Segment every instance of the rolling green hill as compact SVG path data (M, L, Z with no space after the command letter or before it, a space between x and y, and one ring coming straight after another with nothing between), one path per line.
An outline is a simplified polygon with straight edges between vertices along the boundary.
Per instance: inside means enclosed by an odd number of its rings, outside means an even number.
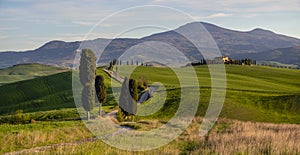
M221 116L235 119L268 122L281 122L300 123L300 80L300 71L298 70L281 69L268 67L254 66L248 66L226 65L227 82L226 97ZM163 68L139 67L133 72L132 77L134 78L138 78L142 75L148 77L150 81L163 82L167 88L169 88L167 100L165 104L171 106L166 106L147 118L165 118L167 119L175 114L180 97L180 86L175 74L171 69ZM206 66L195 67L200 87L200 101L198 111L198 115L204 115L208 105L211 91L210 84L210 78L208 70ZM191 86L183 90L191 92L190 96L193 97L193 83ZM188 71L184 68L180 68L179 71L187 75L184 79L188 79ZM150 74L155 72L157 74Z
M29 112L45 110L53 110L62 107L74 107L72 98L71 85L71 72L63 72L65 73L60 73L52 75L37 78L4 85L0 87L0 95L1 100L0 104L1 108L0 112L1 114L13 112L17 110L17 109L21 109L25 112Z
M0 85L3 84L9 83L26 80L31 79L38 77L54 74L61 72L67 71L67 69L64 69L57 67L46 65L35 63L29 63L31 64L26 64L14 65L14 66L2 69L0 69Z
M300 80L300 70L294 70L255 66L246 66L226 65L227 79L227 89L225 101L221 116L240 120L269 122L284 123L300 123ZM0 111L1 115L5 115L15 111L20 108L25 112L45 111L57 109L74 108L74 104L71 87L71 71L19 82L8 84L0 87ZM139 67L133 72L132 77L138 80L141 75L147 77L150 82L160 82L164 84L168 91L167 98L163 108L152 115L138 118L139 119L147 118L152 119L169 119L176 111L180 98L180 86L177 78L172 70L168 68ZM200 88L201 96L198 111L198 115L203 116L208 105L211 91L210 84L210 77L206 66L195 67L201 89ZM108 88L108 95L107 102L110 106L117 105L112 96L108 80L110 80L109 76L107 75L99 68L97 73L105 75L106 83L105 83ZM191 87L183 88L186 91L191 91L190 95L193 99L193 88L191 83ZM179 68L180 71L189 78L186 68Z

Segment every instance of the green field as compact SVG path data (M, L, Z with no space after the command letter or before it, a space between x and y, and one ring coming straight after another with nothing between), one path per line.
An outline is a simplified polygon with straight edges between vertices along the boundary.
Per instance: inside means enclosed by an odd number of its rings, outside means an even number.
M34 63L30 63L28 64L22 64L13 66L8 68L0 69L0 85L20 81L31 79L38 77L54 74L61 72L64 72L68 69L64 69L57 67L46 65Z
M246 66L226 65L227 85L226 97L223 109L221 115L229 118L243 120L269 122L273 122L300 123L300 80L300 70L280 69L276 68L253 66ZM75 108L72 94L71 83L71 71L57 74L41 77L34 79L8 84L0 87L0 96L1 100L0 107L0 111L1 115L9 114L21 108L25 112L56 110L63 108ZM177 78L172 70L167 68L139 67L134 70L131 77L139 80L139 77L144 76L148 78L150 82L159 82L163 83L167 90L168 96L164 107L153 115L146 118L156 118L158 117L167 119L173 115L177 108L180 97L180 93L181 89ZM206 66L195 67L200 87L200 100L198 114L203 116L208 105L211 91L210 84L210 78L208 70ZM110 88L110 77L99 68L97 73L105 76L108 93L107 103L103 105L112 107L117 106ZM177 70L189 78L185 67ZM191 88L185 88L188 90L193 90L191 82ZM190 95L193 96L192 92Z
M231 119L219 122L214 126L211 137L220 138L220 142L227 146L229 151L252 154L265 154L264 148L280 149L284 153L293 153L297 152L296 145L291 146L291 148L278 148L281 144L280 136L284 137L286 133L282 133L273 138L272 147L267 140L271 135L278 134L269 131L274 131L281 129L293 138L293 134L297 132L299 126L285 125L269 125L264 123L257 125L241 122L233 122L229 120L236 120L256 122L285 123L300 124L300 74L299 70L282 69L257 66L246 66L226 65L227 86L225 102L221 114L222 119ZM79 116L74 104L72 90L72 72L65 72L12 83L0 86L0 135L1 143L5 144L0 147L0 153L22 150L27 148L78 141L94 137L78 118ZM132 78L138 79L142 76L146 77L151 82L161 82L167 90L167 97L163 107L153 114L148 116L136 116L137 123L131 126L139 130L148 130L161 125L176 113L180 98L180 93L181 89L186 92L193 98L194 92L199 90L193 87L193 83L186 82L186 87L180 88L179 82L172 70L168 68L137 67L131 75ZM137 154L177 154L181 153L186 154L192 153L196 154L217 153L223 149L213 145L202 147L206 143L203 137L198 137L196 134L199 127L197 123L188 128L186 132L177 139L168 145L158 149L148 152L140 152ZM102 153L117 154L132 154L129 152L116 149L105 144L99 140L96 141L79 143L75 145L57 146L45 151L52 153L61 153L70 152L70 154L81 154L88 153L96 154L105 149ZM211 81L207 66L199 66L195 68L197 74L200 87L200 98L199 106L197 110L197 119L205 114L210 97L211 89ZM112 93L110 82L110 77L99 67L96 73L104 75L107 89L107 100L103 108L107 113L117 108L117 104ZM229 148L235 144L246 143L240 146L245 146L254 145L249 139L247 129L257 126L256 132L261 134L266 138L256 139L265 145L252 147L257 149L244 150L243 148ZM22 110L27 119L33 119L37 121L33 124L23 124L15 125L9 124L10 120L15 117L15 112L20 109ZM185 79L189 79L188 68L179 68L175 70L181 72ZM233 134L232 137L237 137L240 135L244 135L242 143L235 139L226 139L227 134ZM144 105L151 107L150 100L154 101L159 100L159 90L153 98L146 102ZM234 132L230 128L236 128L241 126L245 129ZM98 108L96 106L91 114L97 115ZM113 81L115 88L121 85ZM215 142L212 138L211 143ZM122 69L126 70L126 66Z
M279 69L275 68L254 66L247 66L227 65L226 68L227 80L226 97L221 116L229 118L247 121L274 122L279 123L283 122L300 124L300 80L300 71L298 70ZM139 67L135 69L131 76L137 80L140 76L146 76L150 81L163 83L168 90L168 96L165 105L171 105L169 106L165 106L152 116L146 118L169 118L176 112L179 100L180 92L181 88L174 72L168 68ZM208 105L211 91L211 82L207 66L195 67L200 87L200 101L198 111L198 115L202 116L204 115ZM193 87L194 83L188 83L189 77L188 68L175 69L185 76L187 88L183 91L195 91ZM126 71L126 66L122 69ZM193 96L192 92L189 96Z

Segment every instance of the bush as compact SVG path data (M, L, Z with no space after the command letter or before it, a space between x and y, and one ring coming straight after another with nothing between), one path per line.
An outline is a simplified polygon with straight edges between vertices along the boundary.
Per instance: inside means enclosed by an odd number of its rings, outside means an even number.
M117 113L117 120L120 122L124 122L125 115L123 113L121 109L119 109Z
M28 114L23 114L23 111L21 110L17 110L14 114L13 113L9 119L9 123L14 124L25 124L29 123L31 119L30 118Z
M144 90L149 86L149 82L148 79L143 76L141 76L137 83L139 85L137 86L139 91L143 91Z

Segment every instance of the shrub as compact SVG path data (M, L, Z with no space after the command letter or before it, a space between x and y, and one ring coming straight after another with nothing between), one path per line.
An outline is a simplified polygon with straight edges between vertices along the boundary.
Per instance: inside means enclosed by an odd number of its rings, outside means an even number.
M125 116L120 108L117 113L117 117L116 115L118 121L120 122L124 122L124 118Z
M149 86L149 82L148 79L143 76L141 76L137 83L138 83L138 87L137 85L139 91L143 91L144 90Z
M23 114L23 111L22 110L18 110L13 114L12 114L9 120L9 123L14 124L26 124L30 122L30 118L28 114Z

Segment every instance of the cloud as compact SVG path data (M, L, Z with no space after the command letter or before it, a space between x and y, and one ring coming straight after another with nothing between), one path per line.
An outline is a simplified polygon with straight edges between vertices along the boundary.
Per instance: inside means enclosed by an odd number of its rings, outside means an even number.
M225 0L227 1L221 0L214 0L216 1L207 0L195 1L197 0L192 1L188 1L168 0L154 0L150 3L158 5L166 5L172 7L178 8L189 9L186 11L202 11L206 10L213 11L217 11L224 10L222 11L243 12L263 12L294 11L300 11L300 1L298 0L289 0L285 1L281 0Z
M14 17L9 17L11 18L0 18L0 21L6 22L17 21L18 19ZM0 10L0 12L1 12L1 11Z
M224 13L214 13L216 14L212 14L207 16L194 16L194 18L196 18L198 20L209 19L218 18L222 18L232 16L232 14Z
M17 27L1 27L0 25L0 31L7 31L20 29Z
M91 26L95 25L95 22L81 21L73 21L72 23L84 26Z
M241 15L241 17L248 18L253 18L259 16L258 14L250 14L252 13L248 14Z
M244 1L236 0L227 0L225 4L224 2L225 6L226 6L237 9L239 5L240 6L243 6L238 9L240 11L245 10L243 11L256 12L254 11L263 12L284 11L299 11L300 9L300 1L298 0L290 0L286 1L278 0L242 0Z
M213 14L206 17L205 19L218 18L225 17L232 16L232 14L220 13L215 13L217 14Z

